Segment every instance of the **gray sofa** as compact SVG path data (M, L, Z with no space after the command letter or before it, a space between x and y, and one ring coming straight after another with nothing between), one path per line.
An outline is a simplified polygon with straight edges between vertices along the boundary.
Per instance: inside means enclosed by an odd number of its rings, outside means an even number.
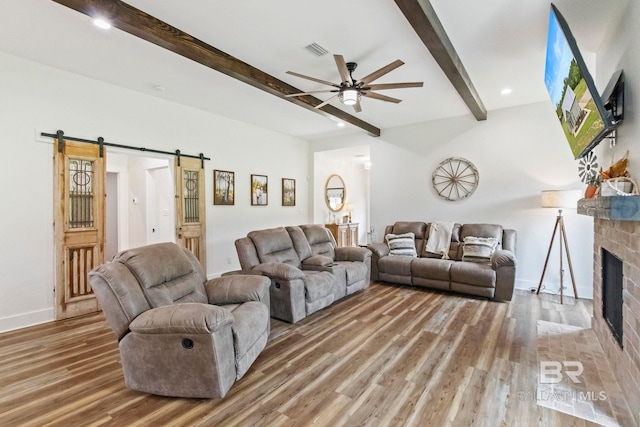
M493 224L455 224L452 231L448 259L441 259L441 255L427 252L425 248L429 235L430 224L422 222L398 222L385 228L385 235L411 233L415 234L415 246L417 257L401 256L390 256L388 243L374 243L367 247L372 251L371 270L371 280L376 280L470 294L505 301L511 301L515 282L516 266L515 248L516 244L516 231ZM487 263L462 261L464 240L468 236L497 239L497 248Z
M233 384L245 374L266 345L270 330L268 278L258 276L237 276L218 278L207 281L198 260L191 252L172 243L161 243L120 252L113 260L89 272L89 281L107 320L118 340L125 382L129 388L159 395L200 398L222 398Z
M371 265L371 253L367 248L351 247L336 247L336 243L331 233L322 225L311 224L253 231L243 238L236 240L235 244L242 270L241 273L261 274L270 277L271 317L294 323L344 297L369 286Z

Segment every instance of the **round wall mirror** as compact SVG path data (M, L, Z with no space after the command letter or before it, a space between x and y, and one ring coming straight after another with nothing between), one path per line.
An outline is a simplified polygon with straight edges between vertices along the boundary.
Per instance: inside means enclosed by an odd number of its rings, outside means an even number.
M336 174L331 174L326 182L325 189L325 200L328 208L334 212L338 212L343 209L346 198L346 187L342 177Z

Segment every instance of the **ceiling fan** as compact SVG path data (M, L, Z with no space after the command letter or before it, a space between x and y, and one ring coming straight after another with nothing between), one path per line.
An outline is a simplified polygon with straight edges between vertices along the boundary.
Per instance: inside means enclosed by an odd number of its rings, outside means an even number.
M422 87L424 82L372 84L372 82L404 64L401 60L397 60L375 71L359 80L354 79L352 75L358 64L354 62L345 62L343 55L333 55L342 81L338 84L300 74L292 71L287 71L288 74L333 87L333 89L320 90L301 93L287 94L286 97L294 97L314 94L319 93L336 93L332 97L314 107L316 109L320 108L327 104L337 97L343 104L353 106L355 112L361 112L362 110L360 103L361 96L388 102L397 103L401 103L400 99L394 98L374 92L376 90L382 90L402 88Z

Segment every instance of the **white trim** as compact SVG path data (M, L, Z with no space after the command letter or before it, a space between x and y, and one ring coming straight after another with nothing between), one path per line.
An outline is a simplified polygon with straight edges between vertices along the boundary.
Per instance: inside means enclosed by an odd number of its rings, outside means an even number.
M515 289L530 291L532 289L536 290L540 281L524 280L516 279L515 285ZM580 286L577 283L576 288L578 293L579 299L584 299L593 300L593 290L589 285L588 287ZM546 288L541 290L541 293L556 295L559 295L558 291L559 285L558 283L547 283ZM565 279L564 286L568 288L565 290L564 295L569 297L573 297L573 290L571 286L571 281ZM546 286L544 282L542 286Z
M47 309L19 314L18 315L0 318L0 332L5 332L18 329L49 322L55 320L55 312L53 308L49 308Z

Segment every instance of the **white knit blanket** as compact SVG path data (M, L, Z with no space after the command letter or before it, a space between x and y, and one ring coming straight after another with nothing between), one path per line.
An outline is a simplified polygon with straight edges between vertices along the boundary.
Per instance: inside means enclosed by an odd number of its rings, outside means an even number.
M448 253L450 248L451 238L454 222L437 221L431 223L429 235L425 250L432 253L438 254L442 254L442 259L449 259Z

